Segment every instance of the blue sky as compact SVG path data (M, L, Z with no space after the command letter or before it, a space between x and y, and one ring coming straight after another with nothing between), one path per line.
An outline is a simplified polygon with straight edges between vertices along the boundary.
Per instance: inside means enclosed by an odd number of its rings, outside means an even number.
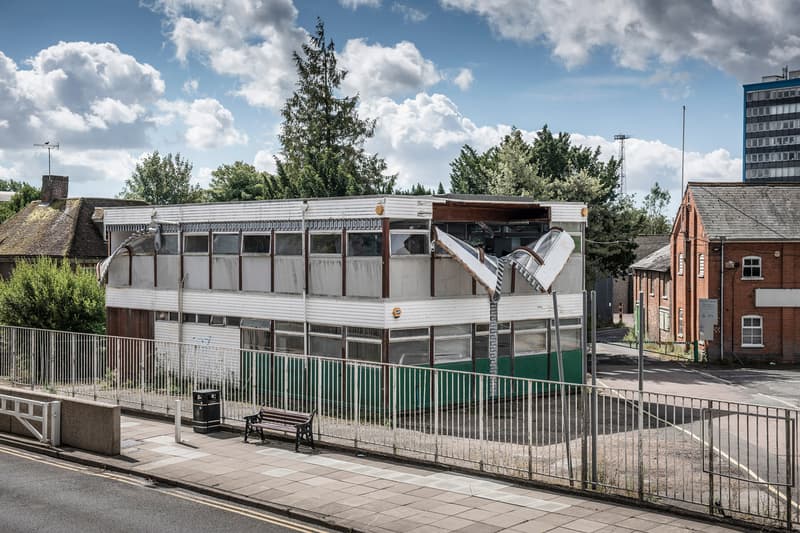
M139 159L150 151L181 152L194 164L194 176L204 185L217 165L242 160L271 171L278 149L279 109L295 83L291 57L321 16L336 47L341 65L351 70L342 91L361 94L361 116L378 119L376 135L367 147L383 155L403 185L448 183L449 164L464 143L486 150L514 126L531 136L546 122L553 130L570 132L577 143L600 147L606 158L616 153L613 134L627 132L628 191L641 197L655 180L668 187L677 198L680 185L681 105L687 105L686 174L689 180L739 180L741 175L741 84L778 71L784 63L797 68L800 45L795 29L800 16L790 0L773 0L750 4L679 0L666 3L617 0L607 2L526 0L324 0L233 0L220 5L210 0L87 1L71 3L4 0L0 20L0 177L38 182L47 165L46 153L34 149L33 142L58 141L63 147L53 156L53 172L71 175L71 195L115 196Z

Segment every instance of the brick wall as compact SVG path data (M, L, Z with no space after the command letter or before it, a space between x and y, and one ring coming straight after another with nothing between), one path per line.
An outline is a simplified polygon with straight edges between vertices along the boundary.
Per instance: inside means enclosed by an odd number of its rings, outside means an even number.
M645 326L644 333L646 341L657 342L669 342L673 340L671 323L668 330L660 329L660 309L670 307L669 274L655 271L645 271L637 270L634 274L634 304L638 303L639 291L644 291ZM665 286L667 297L663 297Z
M791 363L800 361L800 308L755 307L755 290L770 288L800 288L800 242L738 242L734 239L727 239L724 244L724 309L721 326L724 345L724 357L742 361ZM690 188L676 218L671 239L673 276L672 298L673 306L672 327L678 341L694 342L699 339L699 300L705 298L720 299L720 268L721 246L719 239L709 240L695 208ZM763 347L742 347L742 316L761 316ZM761 261L761 279L743 279L744 257L759 257ZM717 360L720 356L720 324L706 343L710 359ZM684 309L684 336L678 336L679 309ZM679 266L680 254L684 254L684 268L681 276ZM703 266L701 275L701 254Z

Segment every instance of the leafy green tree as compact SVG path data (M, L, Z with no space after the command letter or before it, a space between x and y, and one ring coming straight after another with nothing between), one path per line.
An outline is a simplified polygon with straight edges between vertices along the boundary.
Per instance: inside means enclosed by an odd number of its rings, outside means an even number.
M657 181L651 188L650 192L645 196L643 206L643 233L652 235L669 233L671 229L671 224L670 219L663 213L672 198L669 191L661 188Z
M212 179L206 196L210 201L217 202L240 201L271 199L275 197L273 178L268 173L257 171L254 166L241 161L237 161L231 165L222 165L212 172Z
M378 155L365 153L364 142L374 135L375 120L362 120L357 113L359 97L337 97L337 91L348 72L338 68L333 41L327 41L323 22L318 19L316 33L302 48L302 54L293 53L298 76L297 88L282 109L283 122L279 136L282 149L276 160L277 172L275 183L278 193L284 197L319 197L385 193L392 191L396 176L385 175L387 164Z
M461 150L457 158L450 163L451 170L450 177L450 188L453 193L462 194L488 194L489 190L489 177L488 168L490 164L492 150L483 154L479 154L475 149L468 145L464 145Z
M497 145L481 155L466 146L451 167L460 171L456 174L451 173L451 186L454 192L488 193L498 195L528 196L538 200L577 201L586 203L589 208L586 249L588 285L601 274L621 276L634 260L635 245L633 238L641 231L641 211L634 206L631 198L620 194L618 186L619 163L612 157L607 163L600 159L600 150L573 145L568 133L553 134L545 124L532 143L526 141L519 130L514 130ZM487 184L485 190L481 189L483 183Z
M41 258L35 261L24 261L17 264L10 278L5 281L0 281L0 323L15 326L102 334L105 330L105 301L103 289L97 282L93 271L79 267L74 270L67 261L58 262L50 258Z
M0 203L0 224L24 208L31 202L41 198L41 190L24 182L18 182L14 180L0 180L0 190L7 191L14 191L15 193L8 202Z
M126 180L124 189L119 196L123 198L143 200L152 205L162 205L198 202L204 198L198 185L191 183L192 164L184 159L178 154L174 155L170 153L163 157L155 151L138 164L130 178Z

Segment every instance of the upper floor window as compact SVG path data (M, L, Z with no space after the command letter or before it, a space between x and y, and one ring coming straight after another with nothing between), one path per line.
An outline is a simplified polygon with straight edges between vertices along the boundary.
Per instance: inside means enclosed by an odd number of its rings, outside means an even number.
M755 315L746 315L742 317L742 336L741 347L763 347L763 320L761 316Z
M705 258L704 254L699 254L698 259L698 277L700 278L704 278L705 272Z
M275 255L292 256L301 256L303 249L302 234L298 233L280 233L275 235Z
M200 234L196 235L184 235L184 243L183 250L185 254L208 254L209 243L208 234Z
M678 332L677 332L679 337L683 337L684 333L684 312L683 308L679 308L678 313Z
M662 299L668 299L669 297L669 280L664 277L661 284L662 290Z
M177 255L179 252L179 243L177 234L161 234L161 243L159 251L158 249L158 254L163 255Z
M213 252L214 255L237 255L239 252L239 235L236 233L225 234L221 233L215 233L212 238Z
M684 273L684 254L680 252L678 260L678 275L683 275Z
M339 232L338 234L310 234L310 254L330 254L341 255L342 236Z
M762 279L761 258L757 256L748 256L743 258L742 265L742 279Z
M647 274L648 288L648 293L650 296L654 295L654 276L652 272L651 272Z
M242 254L269 254L270 250L270 235L264 234L244 234L242 237Z

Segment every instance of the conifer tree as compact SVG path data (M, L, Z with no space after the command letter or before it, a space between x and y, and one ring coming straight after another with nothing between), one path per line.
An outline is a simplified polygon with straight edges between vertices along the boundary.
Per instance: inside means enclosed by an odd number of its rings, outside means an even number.
M283 123L279 137L282 149L276 160L277 166L276 184L281 188L283 197L317 197L388 193L392 191L396 176L385 175L387 164L378 155L365 152L364 143L374 135L375 121L361 119L357 112L359 96L341 96L338 90L348 71L337 68L333 42L326 39L324 24L318 19L316 32L302 48L302 54L293 53L298 75L297 88L282 109Z

